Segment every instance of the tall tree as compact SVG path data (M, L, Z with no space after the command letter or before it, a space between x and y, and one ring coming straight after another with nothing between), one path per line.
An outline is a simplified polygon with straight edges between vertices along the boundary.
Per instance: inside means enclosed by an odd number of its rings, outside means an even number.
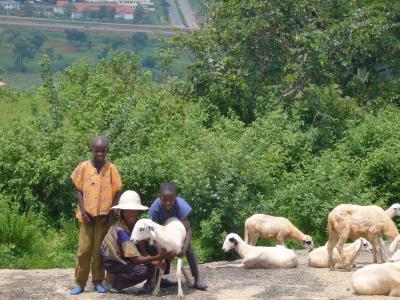
M35 47L31 40L24 36L18 36L14 41L14 46L15 64L20 71L24 72L26 71L25 60L30 59L34 58L36 51Z
M182 37L183 44L193 54L194 62L190 68L189 79L192 85L193 96L208 99L225 114L235 113L246 123L252 122L258 114L263 114L277 106L283 106L285 110L290 111L294 104L306 98L304 90L313 85L338 85L345 95L356 97L361 104L369 101L371 93L378 95L388 83L384 75L399 76L400 37L399 30L400 3L389 1L326 1L322 0L304 1L289 0L289 1L228 0L226 1L213 1L214 5L207 13L205 24L201 30Z

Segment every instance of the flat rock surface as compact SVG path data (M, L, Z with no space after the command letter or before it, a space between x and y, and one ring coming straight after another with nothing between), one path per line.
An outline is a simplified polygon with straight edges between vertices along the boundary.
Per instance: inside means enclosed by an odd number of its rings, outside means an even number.
M299 267L292 269L248 270L237 268L213 268L223 262L208 263L200 266L200 271L209 287L207 291L198 291L190 288L183 284L184 288L185 299L205 299L209 300L240 299L326 299L330 300L343 299L399 299L385 296L357 296L353 294L351 283L351 276L354 272L340 271L331 272L326 269L311 268L307 266L307 253L303 251L297 251L300 262ZM74 269L24 270L16 270L2 269L0 273L0 299L39 299L43 300L64 299L78 299L82 300L91 299L176 299L176 288L162 289L159 297L145 296L135 296L136 287L128 289L122 294L100 294L93 292L93 287L89 283L85 293L74 297L69 295L69 290L73 284ZM372 254L362 253L357 262L357 267L361 267L366 264L372 262Z

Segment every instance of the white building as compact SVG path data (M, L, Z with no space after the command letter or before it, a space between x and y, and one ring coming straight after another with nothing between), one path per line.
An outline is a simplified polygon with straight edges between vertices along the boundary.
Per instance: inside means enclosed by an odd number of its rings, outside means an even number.
M146 11L154 11L155 9L153 0L88 0L85 2L90 2L94 3L101 2L107 2L116 3L120 5L125 5L134 8L138 7L140 5Z
M0 7L1 5L4 9L9 10L14 10L12 9L19 10L20 8L20 3L13 0L9 0L5 1L0 1Z
M144 10L150 11L154 11L155 10L154 6L154 2L151 0L117 0L118 3L124 5L128 5L128 6L136 8L136 7L140 6L144 8Z
M133 20L134 16L134 8L126 5L117 5L116 8L115 19L132 20Z
M66 9L70 3L68 0L58 0L56 4L53 8L53 12L56 14L60 15L64 15Z

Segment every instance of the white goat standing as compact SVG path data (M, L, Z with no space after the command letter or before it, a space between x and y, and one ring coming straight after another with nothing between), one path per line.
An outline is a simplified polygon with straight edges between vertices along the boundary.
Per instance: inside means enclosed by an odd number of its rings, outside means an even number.
M361 251L366 251L373 254L373 248L371 244L367 240L363 238L359 238L354 242L348 245L343 249L344 255L349 264L353 265L355 260L359 255ZM321 268L328 268L328 260L329 256L326 244L325 246L320 247L315 249L309 253L308 260L308 264L310 267ZM333 258L333 263L335 268L345 268L341 261L341 258L336 248L334 248L333 255L332 260Z
M164 225L160 225L149 219L141 219L137 221L131 235L131 240L136 243L142 240L150 239L150 245L155 241L157 245L164 249L168 252L173 251L176 253L180 252L183 246L186 234L186 229L180 220L174 217L167 220ZM176 277L178 284L178 297L180 300L183 296L183 292L181 283L182 265L182 259L178 257L177 260L177 266ZM160 270L156 286L152 295L158 295L160 290L161 277L163 276L163 270Z
M229 264L216 267L242 267L250 269L263 268L295 268L298 264L297 256L294 251L286 248L284 246L278 245L274 247L269 247L253 246L249 245L242 240L240 236L234 233L231 233L226 236L222 249L227 252L233 249L239 254L243 261L239 264Z

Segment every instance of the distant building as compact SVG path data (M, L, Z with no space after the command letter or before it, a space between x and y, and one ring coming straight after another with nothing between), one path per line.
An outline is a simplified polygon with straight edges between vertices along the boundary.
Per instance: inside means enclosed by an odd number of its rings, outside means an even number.
M0 6L7 10L19 10L20 8L20 3L13 0L8 0L4 1L0 1Z
M146 11L154 11L155 9L153 0L104 0L85 0L90 3L107 2L117 3L117 4L129 6L133 8L135 8L139 6L140 5Z
M103 7L112 8L116 8L117 4L112 2L102 2L90 3L86 2L84 3L75 3L75 11L71 14L71 18L74 19L79 19L85 17L88 13L95 12L99 12L102 6Z
M126 5L136 8L136 7L140 6L146 11L154 11L155 9L153 0L115 0L119 3L117 4Z
M53 11L55 14L64 15L67 7L70 3L68 0L58 0L56 4L53 8Z
M115 19L132 20L133 20L134 14L134 8L126 5L118 5L117 4L116 9Z

